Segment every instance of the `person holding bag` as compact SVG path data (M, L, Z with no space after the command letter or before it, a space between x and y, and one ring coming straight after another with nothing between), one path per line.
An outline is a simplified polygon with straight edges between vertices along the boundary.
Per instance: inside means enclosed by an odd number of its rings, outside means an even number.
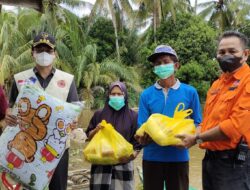
M116 165L91 165L91 172L90 189L92 190L107 189L134 190L134 177L133 164L132 160L136 158L141 148L134 138L135 133L137 129L137 113L129 108L128 103L128 96L126 87L124 83L117 81L110 85L107 99L104 108L95 112L92 118L86 131L89 140L91 140L94 136L101 128L100 124L102 120L106 120L106 121L114 126L115 130L121 134L125 139L133 145L134 149L134 153L129 157L124 158L120 159L120 163Z

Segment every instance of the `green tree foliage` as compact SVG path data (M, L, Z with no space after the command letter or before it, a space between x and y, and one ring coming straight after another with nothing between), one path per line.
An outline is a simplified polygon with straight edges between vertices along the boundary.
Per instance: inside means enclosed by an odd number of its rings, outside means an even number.
M89 40L91 43L95 43L97 46L97 61L101 62L100 61L107 58L108 57L114 58L116 57L115 53L115 37L114 32L113 25L111 20L103 17L98 17L91 27L89 32L88 34ZM141 58L140 51L144 44L144 42L142 38L138 35L136 30L130 30L124 26L123 25L123 29L119 32L120 50L121 61L126 65L132 66L137 65L140 61ZM87 17L83 18L83 22L88 19Z
M157 33L158 43L168 44L174 48L177 51L181 64L184 64L191 60L196 60L198 63L205 56L211 58L215 55L216 39L216 32L212 28L208 26L206 22L199 17L198 16L194 16L190 14L182 14L177 16L176 24L171 19L163 23L162 24Z
M191 61L184 65L178 70L177 74L177 78L178 78L183 82L194 86L198 90L201 100L204 101L208 89L212 83L217 77L219 74L219 68L217 62L212 60L207 60L205 64L203 65L202 65L195 61Z
M115 38L113 25L111 20L107 19L103 17L99 17L90 29L89 34L89 35L91 42L96 44L97 46L97 52L98 54L97 61L100 61L106 58L115 53Z
M138 64L139 63L141 58L140 51L144 44L140 37L136 32L137 31L131 31L126 29L125 28L121 34L121 60L127 65L133 66Z
M192 8L189 0L132 0L132 2L136 3L140 6L138 10L134 16L134 20L137 21L136 24L138 26L143 26L148 23L149 19L150 20L150 24L153 32L154 41L156 42L157 38L156 37L157 28L159 28L162 21L164 21L170 18L174 20L175 22L176 18L176 14L179 12L191 12Z
M23 21L22 17L24 16L24 12L21 12L19 16L18 16L13 13L7 12L3 12L0 16L0 24L1 28L0 33L0 83L5 85L6 89L8 89L11 83L11 79L13 74L22 70L32 65L32 61L30 49L30 40L27 33L22 33L21 26Z
M176 74L181 81L195 86L203 99L205 97L207 89L219 74L219 68L215 57L217 36L227 28L238 30L250 37L249 2L240 0L234 1L229 0L211 1L200 3L197 7L203 11L197 16L193 15L193 10L189 0L168 1L162 0L125 0L97 0L94 5L81 0L43 0L43 6L32 8L45 12L38 12L27 9L18 9L17 13L13 13L2 11L0 15L0 83L4 83L8 88L15 73L34 66L30 51L32 40L39 31L46 31L56 36L58 56L56 66L61 69L75 75L76 82L81 97L87 101L88 106L97 108L103 105L105 98L105 91L110 83L115 80L122 80L127 84L130 95L130 102L132 106L136 105L138 100L138 94L141 90L141 86L146 87L153 84L157 79L153 71L153 67L146 59L158 44L169 44L177 51L181 67ZM92 8L89 17L79 18L64 7L87 7ZM20 1L17 5L28 6L29 4ZM139 8L134 10L130 3L135 3ZM147 25L144 32L140 30ZM25 0L25 2L35 2L31 0Z
M206 19L208 18L210 22L214 24L218 29L222 31L230 29L236 29L245 25L245 21L247 17L250 13L250 1L242 0L222 0L216 1L213 0L202 3L201 3L197 6L202 9L202 10L199 15Z
M13 13L5 12L0 15L0 25L2 26L0 32L0 74L1 84L5 83L9 89L14 74L23 70L30 68L34 66L33 60L31 56L31 46L33 37L40 31L45 31L49 32L55 36L57 40L57 44L56 48L58 55L56 63L56 67L70 73L74 74L81 99L86 101L88 107L101 106L97 103L104 100L102 99L96 99L95 96L102 98L104 91L109 84L116 80L123 80L136 97L141 89L139 83L139 77L134 68L126 65L110 56L106 51L102 58L99 58L97 47L94 42L100 42L104 35L90 37L86 37L86 33L82 27L83 25L82 20L72 13L67 10L57 7L58 10L56 15L51 21L51 14L49 13L42 14L37 12L24 10L17 13ZM113 31L110 27L110 31L106 31L106 41L110 40ZM113 45L113 49L109 47L108 51L116 51ZM133 106L138 102L132 101ZM101 30L97 32L101 35ZM108 43L112 45L113 41ZM98 36L98 39L93 37ZM102 52L103 48L99 51ZM108 24L110 21L106 21Z

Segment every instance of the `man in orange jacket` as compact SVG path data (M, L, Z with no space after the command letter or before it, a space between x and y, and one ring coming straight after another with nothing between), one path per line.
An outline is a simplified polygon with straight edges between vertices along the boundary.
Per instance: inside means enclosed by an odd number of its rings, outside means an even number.
M177 137L181 138L183 142L182 145L185 147L190 147L198 143L200 147L206 150L205 157L202 164L202 168L203 190L250 190L250 153L249 149L250 145L250 69L246 62L249 54L248 43L247 37L240 33L235 31L226 31L221 37L218 44L217 57L220 67L223 72L219 79L213 83L207 94L207 96L204 113L204 118L201 127L200 133L194 136L190 135L178 135Z

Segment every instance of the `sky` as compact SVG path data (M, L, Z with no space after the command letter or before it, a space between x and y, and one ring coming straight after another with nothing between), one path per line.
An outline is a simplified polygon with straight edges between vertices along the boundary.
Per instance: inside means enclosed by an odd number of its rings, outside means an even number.
M95 0L84 0L91 3L95 3ZM198 3L203 2L210 1L208 0L198 0ZM193 7L194 3L195 5L195 0L190 0Z
M210 0L198 0L198 3L207 2L208 1L212 1ZM94 4L96 0L84 0L93 4ZM84 12L85 14L83 15L86 15L90 13L90 10L85 10ZM195 0L190 0L192 6L196 5L195 4ZM78 10L78 16L82 16L81 12L80 14Z
M81 8L81 12L79 9L75 9L74 12L76 12L77 15L81 17L81 16L86 15L88 15L90 12L90 10L85 9L83 12ZM12 10L16 8L15 7L9 6L4 6L4 9L8 10ZM96 0L83 0L89 2L93 4L94 4ZM198 0L198 3L210 1L208 0ZM191 5L194 6L195 2L195 0L189 0L191 1Z
M80 17L82 17L86 15L89 15L91 10L87 8L83 8L79 7L79 8L72 9L64 5L62 5L63 7L68 9L73 12ZM16 7L10 6L3 6L4 9L8 10L15 11ZM95 0L81 0L84 1L88 2L92 4L93 4L97 1ZM198 0L198 4L204 2L210 1L212 0ZM146 30L148 26L146 26L146 27L140 30L140 34L141 33ZM195 0L190 0L192 6L196 5L195 4ZM134 7L132 3L132 7L135 9L139 7L135 5L134 4ZM199 9L196 11L199 12Z

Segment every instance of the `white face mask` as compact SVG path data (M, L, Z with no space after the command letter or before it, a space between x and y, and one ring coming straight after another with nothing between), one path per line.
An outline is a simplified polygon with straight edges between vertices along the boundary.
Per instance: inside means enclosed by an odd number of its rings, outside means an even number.
M35 53L34 56L37 64L41 66L48 66L52 64L55 58L55 55L52 55L46 52L41 52L43 53Z

